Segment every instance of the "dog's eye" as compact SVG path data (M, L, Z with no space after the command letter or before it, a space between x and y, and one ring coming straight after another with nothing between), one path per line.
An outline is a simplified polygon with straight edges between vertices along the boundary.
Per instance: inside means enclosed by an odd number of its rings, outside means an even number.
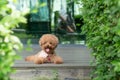
M42 43L45 44L46 44L46 42Z
M52 44L52 42L49 43Z

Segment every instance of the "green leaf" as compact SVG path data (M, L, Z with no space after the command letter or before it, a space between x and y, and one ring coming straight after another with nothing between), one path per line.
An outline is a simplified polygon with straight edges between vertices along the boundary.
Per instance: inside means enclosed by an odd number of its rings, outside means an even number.
M31 51L32 50L31 39L28 39L27 41L27 45L26 49L27 51Z
M114 65L114 71L119 72L120 70L120 61L112 61L112 65Z
M38 6L43 7L47 6L48 5L44 2L45 3L42 3Z

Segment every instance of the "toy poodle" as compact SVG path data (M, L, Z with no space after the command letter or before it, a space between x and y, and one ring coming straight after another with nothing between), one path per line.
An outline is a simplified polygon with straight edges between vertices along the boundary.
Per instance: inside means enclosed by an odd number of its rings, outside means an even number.
M36 54L35 55L27 56L25 59L25 61L31 61L35 63L36 64L51 63L58 64L62 64L63 62L62 58L61 57L56 55L55 50L59 42L58 38L54 35L52 34L45 34L40 38L39 42L39 46L40 45L42 50Z

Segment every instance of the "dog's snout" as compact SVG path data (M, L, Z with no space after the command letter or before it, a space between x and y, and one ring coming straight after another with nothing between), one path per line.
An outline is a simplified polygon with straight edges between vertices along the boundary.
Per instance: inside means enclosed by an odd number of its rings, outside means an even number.
M49 43L47 43L47 47L51 47L51 44Z

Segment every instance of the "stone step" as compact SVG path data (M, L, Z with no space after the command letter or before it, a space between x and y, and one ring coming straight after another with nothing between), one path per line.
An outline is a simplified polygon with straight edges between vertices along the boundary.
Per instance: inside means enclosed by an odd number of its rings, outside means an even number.
M31 55L37 53L40 49L39 45L35 44L31 46L32 48L32 50L31 51L23 50L20 54L21 57L23 57L19 60L15 61L15 65L12 67L16 69L16 73L15 74L11 74L11 78L13 78L15 80L90 80L90 75L93 68L93 66L91 66L91 62L93 59L90 54L91 52L92 51L85 46L83 45L59 45L56 50L57 54L61 56L63 58L64 62L63 64L54 64L50 63L40 64L35 64L31 62L25 62L24 59L26 56ZM24 48L25 46L24 50L27 46L25 45ZM49 78L50 79L45 79L45 78ZM57 78L59 79L54 79Z
M90 76L92 69L92 67L85 66L83 67L76 67L78 68L74 67L62 67L58 66L60 67L56 66L58 67L38 67L34 68L36 67L30 68L21 68L17 69L17 72L16 73L11 75L11 78L15 80L36 80L34 79L37 78L41 78L45 77L51 79L56 77L57 78L59 79L57 80L67 80L65 79L70 80L90 80ZM42 80L40 79L36 79L37 80Z

